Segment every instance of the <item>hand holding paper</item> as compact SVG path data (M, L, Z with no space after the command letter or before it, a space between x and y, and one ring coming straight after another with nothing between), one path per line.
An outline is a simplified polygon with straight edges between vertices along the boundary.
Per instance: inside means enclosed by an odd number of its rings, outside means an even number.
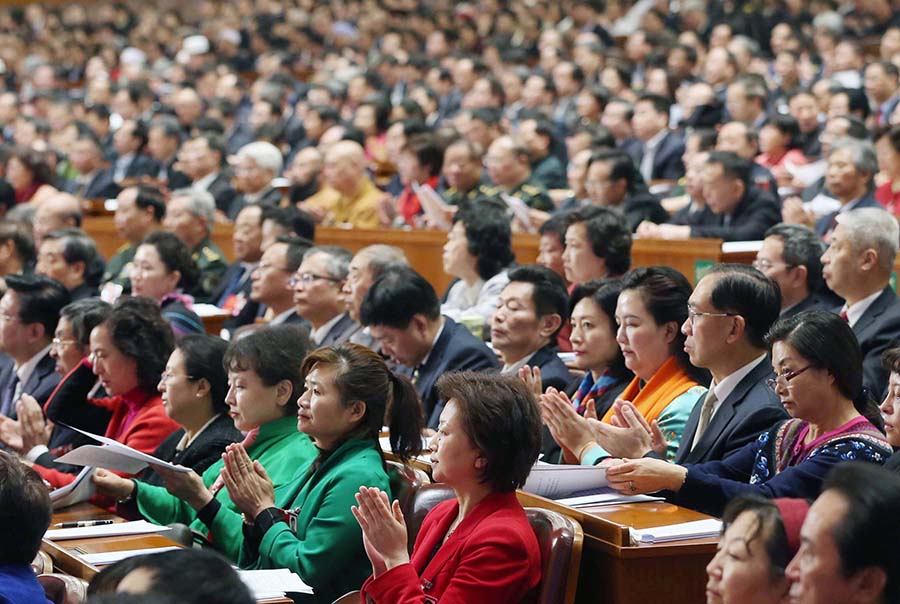
M174 465L150 455L136 450L110 438L90 433L68 425L60 424L105 444L101 447L94 445L84 445L58 458L58 462L76 465L100 467L128 474L136 474L146 468L148 464L164 467L176 472L190 472L190 469Z

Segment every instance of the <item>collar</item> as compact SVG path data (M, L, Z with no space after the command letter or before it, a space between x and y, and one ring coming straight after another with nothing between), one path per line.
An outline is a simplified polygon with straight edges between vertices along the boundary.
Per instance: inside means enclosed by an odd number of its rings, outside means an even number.
M426 365L431 355L431 354L447 324L447 318L443 317L443 322L441 326L437 332L432 342L431 346L425 356L419 364L418 367L422 367Z
M220 413L215 415L210 419L189 439L186 431L176 446L176 451L180 452L189 447L191 443L195 441L205 430L223 415Z
M215 181L219 174L219 172L214 172L198 179L192 184L192 188L196 190L208 191L208 189L212 182Z
M278 325L283 323L296 311L292 306L278 315L274 317L269 321L269 325Z
M296 415L293 414L268 422L259 427L259 433L251 448L257 446L266 441L292 434L297 432L297 420Z
M838 208L837 213L843 213L854 209L868 196L869 192L867 191L864 195L851 201L846 204L842 205Z
M852 328L856 323L865 313L879 296L883 293L883 289L879 289L874 293L867 297L855 303L851 306L844 305L842 310L846 312L848 317L848 323Z
M538 351L535 351L510 365L504 364L503 368L501 369L500 373L508 373L517 374L519 370L531 361L532 358L536 355Z
M767 355L764 353L727 376L720 383L712 383L710 387L716 397L716 403L713 409L714 414L721 404L734 390L743 379L754 369L761 363L765 361Z
M668 128L663 128L661 131L649 139L644 143L646 149L654 150L660 145L662 141L669 132Z
M323 341L334 326L343 318L345 313L340 313L320 327L312 329L310 336L313 342L317 345L321 345Z
M50 344L45 347L20 366L16 367L16 375L23 388L35 370L39 362L43 359L45 355L49 354Z

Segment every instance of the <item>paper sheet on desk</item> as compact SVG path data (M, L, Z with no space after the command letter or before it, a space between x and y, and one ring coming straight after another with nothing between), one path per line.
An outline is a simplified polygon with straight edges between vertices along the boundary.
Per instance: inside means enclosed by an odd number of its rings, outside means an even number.
M247 586L255 600L269 599L283 597L289 592L294 593L313 594L313 589L304 583L302 579L296 574L287 569L274 569L270 570L238 570L239 575L243 583Z
M95 490L91 478L94 472L94 468L89 466L82 469L73 482L50 492L50 497L53 509L56 510L88 500L93 495Z
M181 549L183 549L177 546L165 546L157 548L148 548L132 550L127 550L103 552L86 554L78 554L81 559L90 564L95 566L108 565L132 557Z
M714 518L663 526L641 529L630 528L631 541L636 544L651 544L678 540L702 538L719 536L722 528L722 522Z
M659 501L663 500L662 497L646 495L624 495L612 489L609 488L601 490L594 494L556 499L557 503L576 508L598 506Z
M553 499L597 492L601 488L607 486L606 469L594 466L558 465L539 462L533 466L522 490L534 494Z
M70 528L51 529L46 532L44 537L49 540L58 541L72 539L82 539L100 537L125 536L157 533L169 531L170 527L156 525L144 520L125 522L94 526Z
M84 445L58 458L57 462L75 465L100 467L129 474L136 474L151 464L165 467L178 472L190 472L188 468L179 467L148 454L136 450L110 438L94 434L60 423L64 426L87 436L104 444L104 446Z

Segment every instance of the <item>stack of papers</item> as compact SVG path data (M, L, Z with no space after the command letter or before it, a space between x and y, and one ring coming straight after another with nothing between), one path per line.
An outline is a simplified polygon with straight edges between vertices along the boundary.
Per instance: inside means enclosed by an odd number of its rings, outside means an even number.
M624 495L612 489L607 488L601 490L596 493L582 496L561 498L556 500L560 504L575 508L611 505L630 503L639 503L659 501L663 500L662 497L647 495Z
M605 468L593 466L559 465L543 463L539 461L533 467L522 490L537 495L553 499L593 494L608 486Z
M717 519L712 518L703 520L643 529L630 529L631 541L635 544L649 544L689 539L716 537L720 535L722 528L722 522Z
M302 579L296 574L287 569L275 569L271 570L238 570L242 582L247 586L255 600L282 598L288 593L313 594L313 589L304 583Z
M104 444L104 446L84 445L58 458L57 462L75 465L99 467L128 474L136 474L151 464L165 467L180 472L190 472L189 468L174 465L148 454L136 450L110 438L90 433L61 423L65 427L76 431Z
M148 554L153 554L167 551L183 549L177 546L166 546L158 548L148 548L132 550L113 551L87 554L79 554L79 557L91 565L96 566L108 565L132 557Z
M53 510L57 510L69 506L88 500L94 493L94 486L91 480L94 471L93 467L88 466L84 468L75 478L73 482L49 492Z
M139 521L123 522L104 525L72 528L50 529L45 534L45 538L56 541L71 539L84 539L88 538L147 534L169 531L169 527L156 525L144 520Z

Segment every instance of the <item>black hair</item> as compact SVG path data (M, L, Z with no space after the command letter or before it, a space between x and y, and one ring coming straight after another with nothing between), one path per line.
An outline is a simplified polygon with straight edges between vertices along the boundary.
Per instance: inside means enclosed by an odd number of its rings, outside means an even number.
M323 122L337 123L340 119L340 114L336 107L328 105L313 104L307 108L307 112L311 112L316 113Z
M652 105L655 112L664 115L669 116L671 108L672 102L671 100L661 95L650 93L644 93L639 96L635 103L636 104L642 102L648 102Z
M367 106L371 106L375 113L375 128L378 133L383 133L389 126L391 107L389 99L384 95L380 93L376 93L367 97L360 103L359 107Z
M102 325L107 329L110 338L117 349L136 363L136 369L139 386L146 393L155 393L159 381L169 356L174 348L174 337L171 326L162 316L159 304L149 298L137 297L123 297L115 305Z
M775 128L784 135L788 137L787 148L792 149L797 148L797 139L800 134L800 129L797 120L792 116L785 114L776 113L768 117L762 127L769 125Z
M160 223L165 216L166 208L165 198L160 190L154 186L140 183L137 187L136 205L139 209L143 210L149 207L153 209L154 219Z
M640 175L635 166L634 161L628 153L618 148L604 149L594 152L589 159L588 168L593 164L599 162L605 162L610 164L611 170L609 178L610 183L623 179L626 181L626 189L629 193L634 192L638 184L643 184L643 180Z
M34 182L40 184L52 184L54 175L45 154L34 150L22 147L14 147L11 152L7 162L15 157L31 174Z
M7 275L5 279L8 291L15 292L19 299L18 319L25 324L41 324L44 329L44 337L48 340L52 338L57 326L60 312L70 301L70 295L63 285L53 279L40 275Z
M78 346L86 350L89 345L89 337L93 328L105 321L112 309L111 305L98 298L87 298L75 301L63 307L60 313L60 318L65 318L69 323Z
M30 226L20 222L6 220L0 223L0 243L4 243L11 240L16 254L23 267L33 263L36 257L36 251L33 236L33 231Z
M225 401L228 389L228 380L223 361L227 343L221 338L206 334L189 334L180 338L177 342L175 348L181 351L186 372L189 380L193 382L202 379L206 379L210 386L210 394L213 411L217 413L223 413L228 410L228 405Z
M784 576L792 557L787 535L780 511L772 499L764 497L755 493L744 493L731 500L726 506L722 515L722 533L745 512L753 514L756 524L750 535L746 537L744 547L749 548L751 542L759 538L770 561L770 576L777 579Z
M385 326L404 330L416 314L420 314L433 322L440 318L440 302L432 285L411 267L399 266L387 269L373 284L365 296L360 308L360 321L365 326Z
M263 207L262 221L271 220L289 232L310 241L314 240L315 236L315 221L309 213L294 206L289 206L285 207Z
M430 134L418 134L407 139L404 150L414 155L421 166L427 168L428 172L430 176L435 176L440 174L444 158L445 148L436 135Z
M39 475L32 469L22 464L8 453L0 451L0 532L3 545L0 549L0 564L29 564L35 557L40 548L43 536L50 524L52 512L48 489Z
M564 211L552 214L550 218L541 225L538 230L539 235L552 235L556 236L561 244L565 245L565 235L566 231L573 221L573 211Z
M739 179L745 185L745 189L749 187L752 164L750 161L745 159L730 151L711 151L707 160L706 165L714 164L722 166L724 175L729 178Z
M507 212L477 203L461 207L454 217L453 222L462 222L466 235L468 252L476 258L476 269L481 279L488 280L516 261L512 246L512 236L510 223Z
M762 349L766 348L766 334L779 316L781 307L781 293L777 284L758 270L748 265L729 263L715 265L708 270L705 277L713 275L718 276L710 294L711 305L718 311L740 315L744 320L746 337L753 346Z
M831 96L836 96L840 94L845 94L848 99L848 108L850 113L854 114L859 111L859 116L862 120L866 120L869 116L871 111L868 98L863 90L858 88L842 88Z
M79 228L63 228L50 231L44 236L43 241L61 241L63 247L62 252L63 258L69 266L77 262L82 262L84 266L83 273L84 282L91 286L98 286L102 277L104 266L94 240Z
M778 237L783 243L782 260L790 268L801 266L806 267L807 273L806 285L809 292L814 293L822 286L823 280L821 256L825 252L825 247L820 237L808 227L800 225L780 223L769 228L764 234L764 238Z
M620 276L627 272L631 264L631 257L632 235L631 230L624 216L620 213L608 208L597 206L589 206L573 212L571 225L583 222L594 255L604 259L608 272L612 276Z
M568 297L565 280L555 271L539 265L532 264L516 267L508 272L509 283L518 282L528 283L532 285L532 291L531 298L534 305L537 317L555 314L560 316L560 327L550 336L551 342L555 341L560 329L568 320Z
M142 240L141 245L150 245L155 249L161 261L169 272L180 271L180 278L177 286L186 291L192 289L199 279L199 270L185 244L175 234L165 231L155 231Z
M575 286L572 291L569 302L569 314L570 318L578 303L585 298L591 299L601 310L607 318L611 332L614 336L618 329L615 314L618 298L622 290L622 280L618 278L609 278L605 279L594 279ZM617 346L615 357L609 365L608 369L610 373L621 381L630 380L633 376L632 372L626 367L624 357L621 348Z

